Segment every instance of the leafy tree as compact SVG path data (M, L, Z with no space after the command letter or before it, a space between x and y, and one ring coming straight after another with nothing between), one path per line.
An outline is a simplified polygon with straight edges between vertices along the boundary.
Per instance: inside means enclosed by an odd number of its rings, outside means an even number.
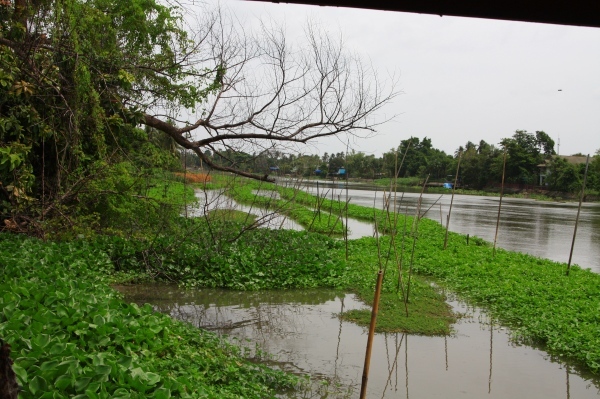
M502 168L502 154L500 150L484 141L482 139L477 146L467 144L462 156L460 172L460 179L463 185L473 188L482 189L491 182L496 181L500 181Z
M550 189L558 191L574 193L581 189L582 181L582 174L580 174L579 167L569 162L565 159L561 157L556 157L551 160L549 173L547 180Z
M0 8L0 151L2 155L0 199L4 201L0 208L5 217L17 217L19 225L42 220L55 214L66 215L63 206L81 203L81 193L99 186L90 184L92 180L103 179L112 169L106 166L124 161L139 163L143 167L172 166L173 145L167 151L153 130L142 130L135 126L144 118L139 105L149 99L150 93L162 92L187 103L205 97L206 93L200 93L194 84L183 79L168 79L179 61L172 48L189 46L188 33L177 27L180 19L171 9L152 1L136 0L125 2L113 0L46 2L28 2L20 0L11 5L3 3ZM103 187L101 193L115 192L114 188Z
M536 137L536 142L540 153L544 154L546 158L556 154L554 148L555 143L553 139L547 134L543 131L536 131L535 135Z
M350 177L373 178L381 171L381 164L382 166L381 158L377 158L373 155L366 155L361 152L356 152L353 150L347 157L347 167Z
M595 154L590 160L588 172L588 178L587 187L596 191L600 194L600 149L598 149Z
M550 151L550 143L553 147L553 142L544 132L538 132L537 136L524 130L517 130L512 137L503 139L500 144L507 150L506 173L506 179L508 182L525 184L535 184L538 173L538 165L545 159L539 148Z
M0 193L2 218L18 216L26 224L65 212L59 208L79 203L81 193L99 185L90 185L91 180L104 178L112 169L107 166L130 162L129 173L141 174L144 168L174 166L159 153L175 157L174 143L193 152L207 166L260 179L269 179L264 173L249 173L248 158L239 154L262 153L283 143L298 146L316 138L345 133L371 132L375 128L370 117L396 95L392 84L387 92L380 87L375 73L344 52L342 45L313 27L307 28L308 46L302 49L290 48L281 30L264 28L260 33L244 35L243 30L219 10L202 9L196 26L185 26L181 8L167 6L154 0L65 0L60 2L15 0L0 3ZM141 123L151 129L138 129ZM222 161L230 156L234 163ZM115 191L103 188L103 193Z

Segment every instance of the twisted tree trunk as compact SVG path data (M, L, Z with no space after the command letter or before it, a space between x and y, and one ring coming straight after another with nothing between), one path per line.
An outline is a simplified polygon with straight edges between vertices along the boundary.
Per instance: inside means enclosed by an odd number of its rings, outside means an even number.
M0 399L17 399L20 388L17 382L15 373L12 368L13 361L10 357L10 345L5 343L0 338Z

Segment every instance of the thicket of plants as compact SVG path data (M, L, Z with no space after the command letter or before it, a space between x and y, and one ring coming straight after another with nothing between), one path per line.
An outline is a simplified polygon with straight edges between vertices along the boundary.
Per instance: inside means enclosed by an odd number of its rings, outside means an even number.
M173 281L191 287L213 287L245 290L295 288L332 287L340 283L336 280L346 272L344 260L332 255L332 251L341 246L341 242L313 233L284 230L253 229L240 234L245 225L231 222L209 224L203 219L180 219L179 224L179 234L172 232L145 239L131 240L116 236L98 236L95 242L106 251L122 278L133 279L153 277L168 281Z

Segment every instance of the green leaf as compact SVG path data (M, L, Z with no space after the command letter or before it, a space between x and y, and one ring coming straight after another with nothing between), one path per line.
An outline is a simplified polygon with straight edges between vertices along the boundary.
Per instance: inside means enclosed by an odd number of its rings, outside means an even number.
M25 385L28 381L28 378L27 371L17 363L13 363L13 370L17 376L21 385Z
M36 335L32 340L32 343L38 347L40 348L44 348L50 342L51 338L49 335L45 334L38 334L40 335Z
M133 358L129 356L123 356L116 362L120 365L128 369L131 367L132 362Z
M158 399L166 399L171 398L171 392L169 389L163 388L159 388L153 393L152 397Z
M112 367L108 365L99 365L95 367L95 373L98 375L108 375L111 373Z
M53 344L49 351L50 355L58 355L63 354L67 346L66 344L61 342L56 342L58 343Z
M160 375L152 372L147 372L146 375L145 374L147 384L152 386L153 385L157 384L160 380Z
M47 384L46 380L42 377L38 376L35 376L29 383L28 385L30 392L34 395L39 392L44 392L47 388Z
M40 368L43 371L53 370L58 366L59 362L60 361L52 360L54 361L48 361L41 364Z
M94 322L97 326L101 326L105 324L105 320L103 316L99 315L95 315L93 320Z
M87 377L81 377L83 378L79 378L75 383L75 388L76 392L80 392L85 390L85 389L89 384L92 379L93 378Z
M64 390L68 387L73 385L74 378L68 375L62 375L58 377L54 383L54 385L57 389Z

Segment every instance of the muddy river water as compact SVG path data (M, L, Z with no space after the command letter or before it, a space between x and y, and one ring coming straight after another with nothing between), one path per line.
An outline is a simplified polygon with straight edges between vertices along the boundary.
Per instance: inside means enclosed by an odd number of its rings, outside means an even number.
M352 323L340 321L335 315L342 311L364 306L352 295L329 290L246 292L227 291L211 289L187 290L164 286L119 287L129 300L139 303L150 303L157 310L199 327L209 329L249 348L249 353L254 357L257 348L271 354L272 358L260 359L271 365L291 372L310 376L314 382L305 390L281 396L300 398L358 398L366 346L366 330ZM388 398L510 398L515 399L598 398L600 381L550 357L544 351L511 342L509 331L489 321L485 315L457 300L450 300L454 310L463 316L454 327L455 331L451 337L428 337L400 334L375 334L367 395L369 399Z

